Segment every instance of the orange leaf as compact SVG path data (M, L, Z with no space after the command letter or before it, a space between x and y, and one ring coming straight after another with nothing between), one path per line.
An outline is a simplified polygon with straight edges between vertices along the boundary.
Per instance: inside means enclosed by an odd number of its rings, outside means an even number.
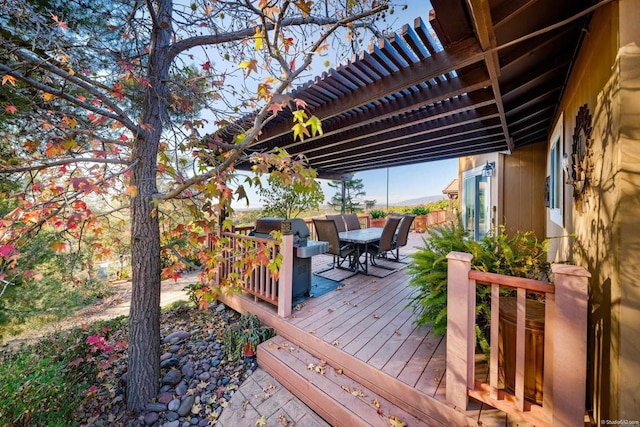
M50 246L52 250L59 254L62 253L66 250L66 243L64 242L52 242Z
M310 0L309 1L301 0L297 0L299 1L294 1L294 3L300 10L303 17L306 18L310 15L311 10L311 6L314 2Z
M55 95L52 94L47 92L44 92L42 96L43 96L44 101L50 101L55 98Z
M9 83L13 86L15 87L16 79L16 78L7 74L3 76L2 81L2 85L4 85L8 82Z
M135 185L131 185L125 190L125 194L132 198L136 196L137 194L137 188Z

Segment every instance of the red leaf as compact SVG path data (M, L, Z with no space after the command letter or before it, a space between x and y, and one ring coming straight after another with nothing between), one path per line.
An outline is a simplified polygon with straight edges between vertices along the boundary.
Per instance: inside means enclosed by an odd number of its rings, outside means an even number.
M208 71L212 68L211 67L210 61L208 61L203 64L201 64L201 65L203 69L203 70Z
M54 21L60 28L67 30L69 29L66 23L60 20L55 14L51 13L50 14L51 16Z
M15 106L11 105L10 105L5 108L5 111L10 114L16 114L18 110Z
M14 251L15 249L13 245L2 245L4 246L0 246L0 256L5 257L7 257L10 253Z
M68 363L69 368L70 367L77 366L82 362L85 360L81 357L79 357L74 360Z

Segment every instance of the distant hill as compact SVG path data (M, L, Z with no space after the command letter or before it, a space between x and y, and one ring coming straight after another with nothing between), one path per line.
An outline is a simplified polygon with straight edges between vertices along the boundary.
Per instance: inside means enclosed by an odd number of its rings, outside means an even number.
M390 203L391 206L414 206L423 205L448 198L444 195L433 195L431 196L427 196L419 198L411 199L399 202Z

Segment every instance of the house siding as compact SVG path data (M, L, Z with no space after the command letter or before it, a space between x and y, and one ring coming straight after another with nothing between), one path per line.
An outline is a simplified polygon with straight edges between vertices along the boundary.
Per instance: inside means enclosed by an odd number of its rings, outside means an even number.
M491 191L491 207L492 225L504 225L507 232L511 234L520 231L533 231L538 239L543 239L545 235L544 177L546 169L546 143L542 141L518 149L510 155L500 154L491 154L465 157L459 159L459 190L462 195L463 176L464 172L480 167L488 162L496 162L496 166L492 180Z
M638 91L640 87L640 27L640 0L621 0L602 7L594 13L558 111L564 119L564 153L570 153L578 109L586 104L592 117L591 168L589 184L578 199L574 201L572 185L564 186L564 227L560 227L547 217L547 236L553 238L549 257L556 261L569 261L587 268L592 276L590 283L590 314L588 336L588 379L587 402L597 423L606 420L640 420L640 278L640 229L637 218L640 208L640 109Z
M508 233L513 233L517 231L533 231L539 239L543 239L545 235L545 199L546 144L543 140L539 143L531 144L514 151L511 155L504 156L504 183L500 199L503 203L503 219Z

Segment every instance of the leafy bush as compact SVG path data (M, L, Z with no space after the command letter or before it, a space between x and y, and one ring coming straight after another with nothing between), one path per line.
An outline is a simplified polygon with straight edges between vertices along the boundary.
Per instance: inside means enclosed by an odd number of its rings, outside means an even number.
M97 322L84 329L77 329L52 335L33 345L23 346L16 350L10 351L5 348L0 354L0 421L0 425L27 425L58 426L77 425L74 419L79 407L96 388L97 376L113 351L120 351L124 344L111 345L108 341L109 331L126 326L126 319L122 317L106 322Z
M275 332L272 328L262 325L256 315L248 313L243 313L237 322L228 326L225 331L223 338L224 347L228 357L233 360L237 360L244 356L245 348L249 342L254 352L259 344L275 336Z
M387 215L387 213L385 211L381 210L373 210L369 212L372 219L382 219L386 217Z
M423 206L419 206L412 208L411 212L415 215L427 215L430 211L429 209Z
M431 324L434 333L442 334L446 331L447 319L447 254L452 251L465 252L473 255L472 268L477 270L497 273L512 276L548 280L549 265L546 260L547 242L539 243L532 232L518 232L511 236L507 235L504 227L499 227L478 242L471 239L470 234L462 227L462 221L432 228L429 237L422 238L425 246L412 255L413 261L407 268L411 276L410 285L416 287L417 291L409 304L419 314L415 322L421 325ZM490 298L491 288L487 286L478 286L476 296L476 318L478 343L485 351L488 347L488 334L490 322Z

